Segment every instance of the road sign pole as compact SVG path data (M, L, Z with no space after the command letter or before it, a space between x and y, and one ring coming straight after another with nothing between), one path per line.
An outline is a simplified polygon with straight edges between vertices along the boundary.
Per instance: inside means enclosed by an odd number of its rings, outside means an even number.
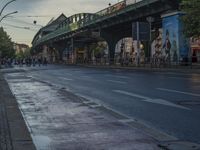
M139 66L140 60L140 40L139 42L140 38L140 34L139 30L140 32L139 22L135 23L137 24L137 53L136 58L137 62L136 60L136 65Z

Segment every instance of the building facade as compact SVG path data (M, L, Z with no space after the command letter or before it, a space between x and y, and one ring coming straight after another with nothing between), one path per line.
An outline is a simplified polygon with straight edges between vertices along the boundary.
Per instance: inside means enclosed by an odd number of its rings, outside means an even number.
M14 43L14 47L15 53L16 54L24 53L28 48L29 50L29 46L25 44Z

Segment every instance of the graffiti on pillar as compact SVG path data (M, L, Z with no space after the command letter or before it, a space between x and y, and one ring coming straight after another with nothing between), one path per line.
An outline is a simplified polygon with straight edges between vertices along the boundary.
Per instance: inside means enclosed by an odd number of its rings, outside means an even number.
M183 59L187 58L188 57L188 53L189 51L187 39L184 36L182 31L183 27L183 25L181 22L180 18L181 14L179 13L175 13L177 14L167 15L164 17L163 18L163 44L162 55L164 56L165 60L169 60L172 62L184 61Z
M154 34L154 36L151 46L151 58L160 58L161 57L162 45L162 29L157 29Z
M179 46L179 41L178 36L179 24L178 15L173 15L175 16L171 16L163 18L163 44L162 55L164 56L165 60L170 61L178 61L179 51L178 52Z

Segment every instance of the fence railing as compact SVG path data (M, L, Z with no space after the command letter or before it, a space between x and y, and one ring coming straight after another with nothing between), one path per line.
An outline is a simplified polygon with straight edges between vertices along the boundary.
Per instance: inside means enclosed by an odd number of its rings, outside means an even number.
M102 58L84 59L79 58L72 62L70 59L68 59L63 63L70 64L79 64L97 66L111 66L130 67L137 67L156 68L195 68L200 69L200 57L192 57L184 59L184 61L176 61L178 62L172 61L156 58L150 58L148 57L140 59L121 59L119 58L111 59L103 57Z

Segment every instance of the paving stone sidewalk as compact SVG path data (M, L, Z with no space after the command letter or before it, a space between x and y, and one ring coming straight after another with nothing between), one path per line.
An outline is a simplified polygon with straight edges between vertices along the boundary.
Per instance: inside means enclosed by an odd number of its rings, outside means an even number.
M2 74L0 72L0 150L35 150L35 147L32 141L32 139L28 130L26 126L25 122L19 109L16 101L9 88L7 83L4 79Z

